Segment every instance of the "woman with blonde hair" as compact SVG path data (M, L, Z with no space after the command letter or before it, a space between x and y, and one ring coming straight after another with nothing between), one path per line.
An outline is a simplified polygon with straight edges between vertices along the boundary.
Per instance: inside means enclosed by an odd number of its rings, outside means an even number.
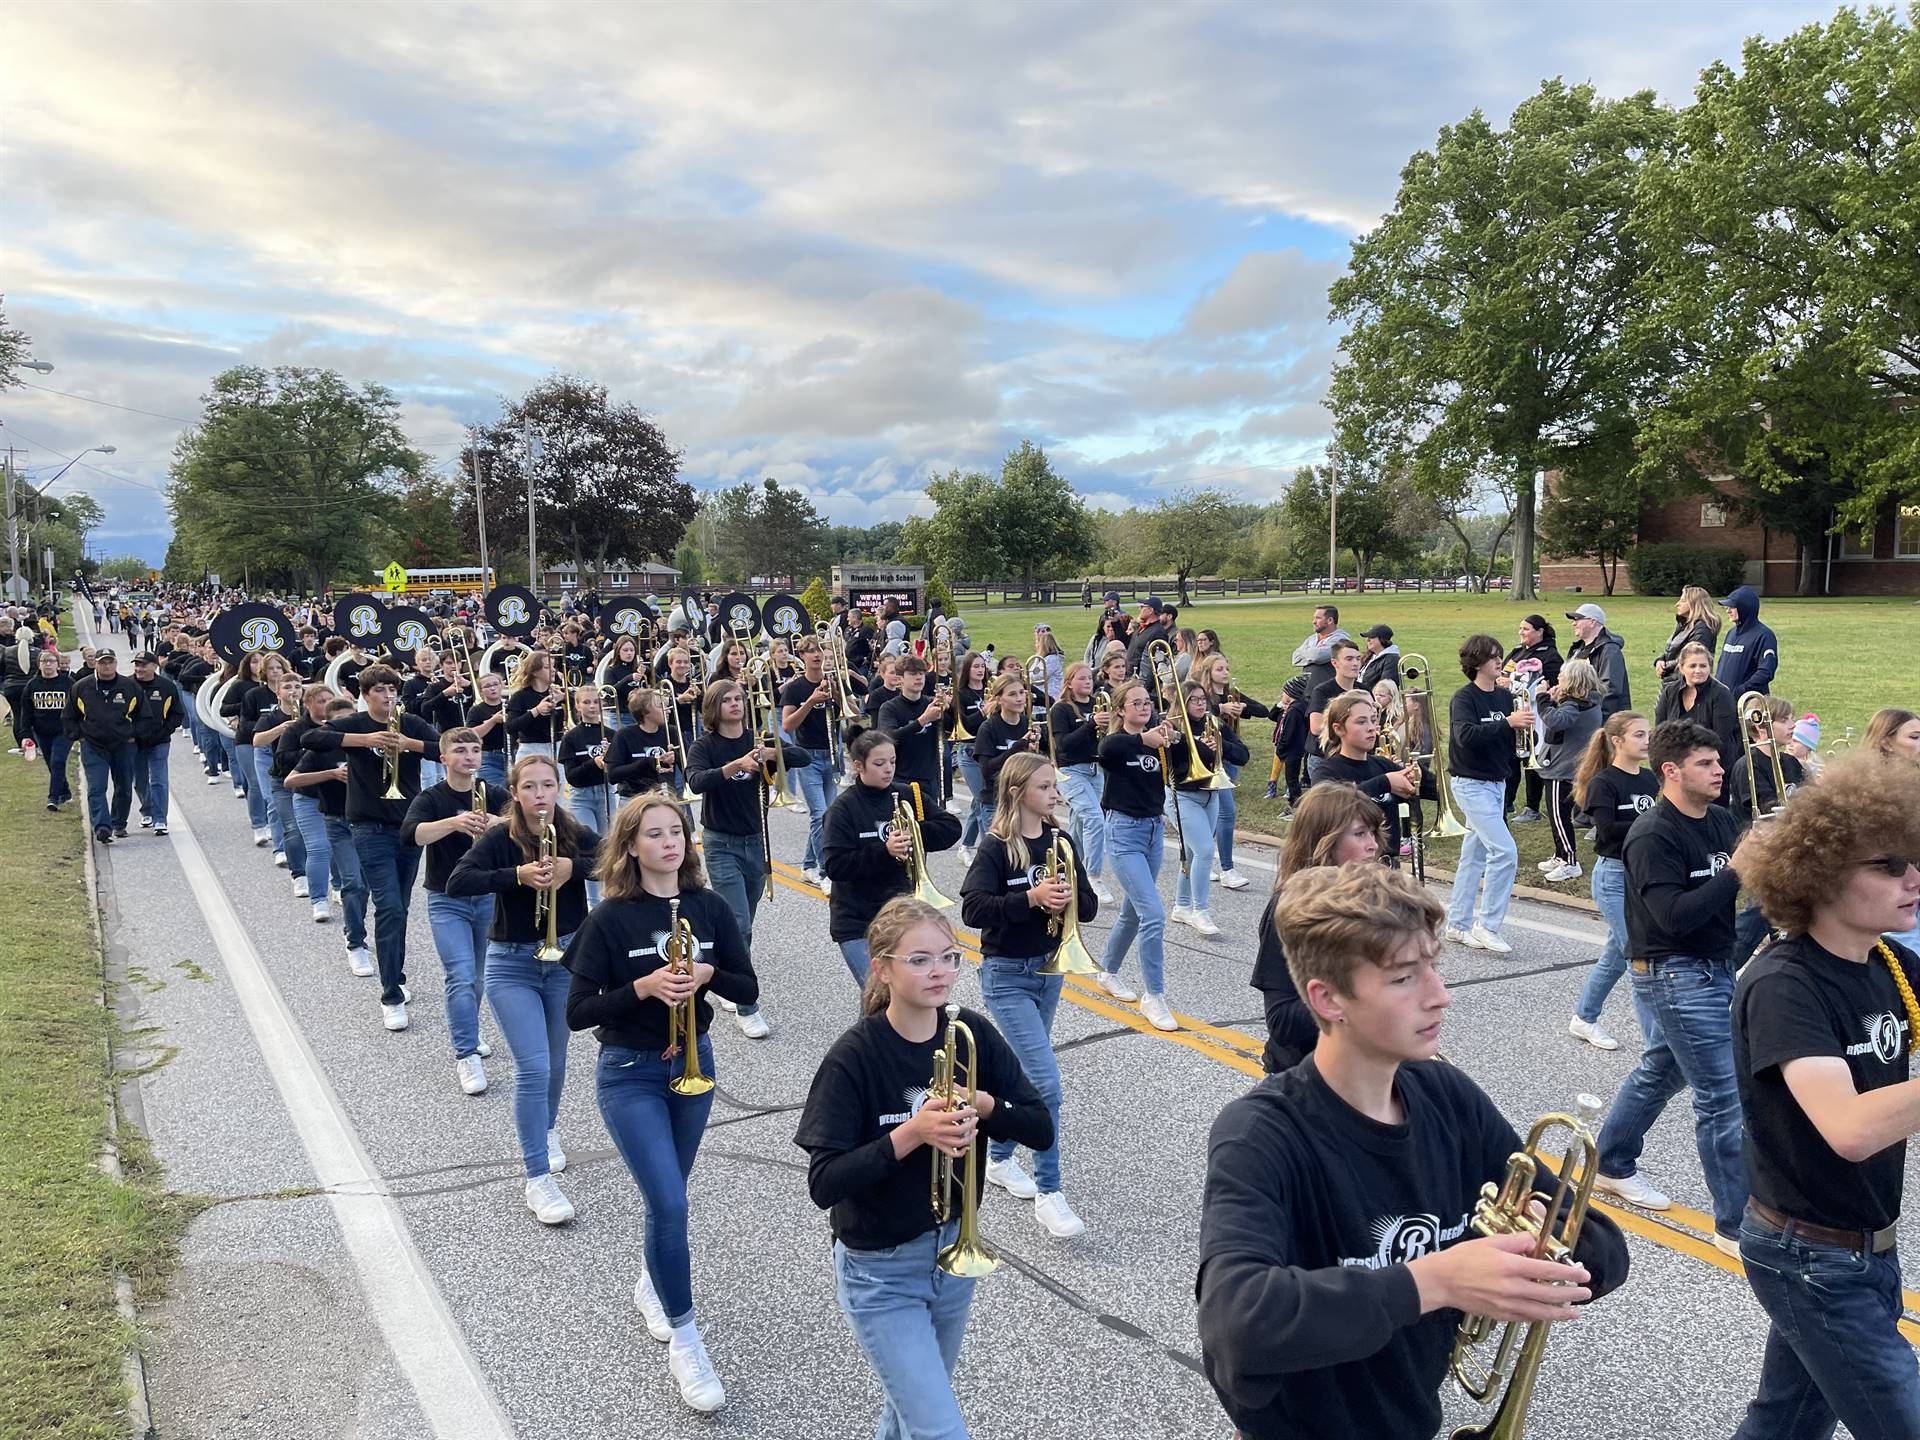
M528 755L553 756L565 729L564 693L554 682L554 664L549 651L535 648L527 652L511 679L505 706L505 727L514 747L515 758Z
M1561 883L1579 878L1583 872L1579 860L1573 796L1577 774L1603 719L1599 704L1603 687L1597 669L1583 658L1566 662L1558 686L1559 701L1550 703L1540 713L1539 725L1546 739L1534 761L1546 785L1546 804L1556 847L1552 865L1542 864L1547 882Z
M1721 803L1725 803L1734 768L1741 756L1740 725L1736 699L1724 684L1712 677L1712 654L1705 645L1690 643L1679 652L1678 665L1657 698L1654 716L1655 728L1674 720L1689 720L1712 731L1719 741L1723 773Z
M1683 588L1676 602L1674 630L1654 663L1655 673L1663 685L1670 684L1677 678L1683 653L1689 645L1698 644L1705 648L1711 663L1721 621L1720 608L1705 589L1691 585Z
M1590 740L1573 779L1573 804L1592 819L1596 854L1589 890L1607 930L1607 940L1588 976L1569 1024L1569 1034L1602 1050L1618 1049L1618 1042L1600 1022L1604 1002L1627 968L1629 941L1626 917L1626 873L1622 852L1626 836L1639 816L1658 802L1659 782L1645 766L1652 732L1644 715L1625 709L1609 716Z
M1920 717L1914 711L1898 707L1887 707L1876 712L1869 722L1862 743L1862 749L1877 750L1886 756L1920 759Z

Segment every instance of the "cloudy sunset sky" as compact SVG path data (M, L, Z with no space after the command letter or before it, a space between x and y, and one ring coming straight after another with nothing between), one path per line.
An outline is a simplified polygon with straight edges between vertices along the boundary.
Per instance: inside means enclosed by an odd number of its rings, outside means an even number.
M1027 436L1096 504L1131 505L1195 482L1268 498L1326 443L1323 398L1337 339L1324 296L1354 238L1390 206L1405 157L1476 106L1501 120L1548 75L1684 102L1702 65L1831 14L1832 3L1379 3L583 4L67 4L9 5L1 22L1 286L9 319L57 369L0 398L0 434L42 479L87 445L115 444L117 454L66 475L108 508L95 552L162 558L168 527L162 489L173 442L215 372L235 363L322 365L396 390L413 440L441 463L457 455L463 428L556 368L592 377L656 414L701 489L767 474L805 488L832 520L864 524L913 514L929 471L989 465Z

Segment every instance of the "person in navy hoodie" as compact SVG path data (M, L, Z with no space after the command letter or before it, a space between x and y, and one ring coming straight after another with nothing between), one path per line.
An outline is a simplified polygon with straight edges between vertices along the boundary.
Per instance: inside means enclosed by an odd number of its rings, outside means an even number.
M1774 632L1759 620L1759 597L1752 587L1743 585L1732 591L1723 602L1729 613L1730 625L1723 642L1716 677L1736 698L1750 691L1767 692L1777 673L1778 662L1777 641Z

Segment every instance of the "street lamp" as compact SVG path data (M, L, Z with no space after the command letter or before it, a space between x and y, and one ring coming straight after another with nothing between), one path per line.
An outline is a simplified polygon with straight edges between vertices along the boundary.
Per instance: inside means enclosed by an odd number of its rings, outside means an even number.
M43 375L52 373L55 367L52 363L31 359L19 362L20 368L34 371Z

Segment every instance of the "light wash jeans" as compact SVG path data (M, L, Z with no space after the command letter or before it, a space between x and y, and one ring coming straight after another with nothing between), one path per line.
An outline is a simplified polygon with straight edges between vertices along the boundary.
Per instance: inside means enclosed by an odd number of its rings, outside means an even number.
M1590 893L1607 928L1607 938L1600 956L1591 969L1576 1006L1576 1017L1591 1024L1598 1021L1608 995L1626 970L1628 937L1625 913L1626 872L1622 860L1601 855L1595 860L1590 879Z
M439 761L423 757L420 763L420 786L423 790L441 782L446 776L446 767Z
M870 967L870 946L866 938L856 938L838 942L838 947L849 970L859 987L864 990Z
M610 1045L602 1047L596 1070L596 1098L604 1124L643 1195L645 1206L643 1249L646 1272L671 1324L689 1324L694 1318L690 1268L687 1183L715 1097L714 1091L688 1097L671 1092L669 1084L683 1069L682 1057L664 1058L660 1053ZM715 1074L711 1038L704 1035L697 1040L701 1069L710 1079Z
M822 839L826 810L837 792L830 749L813 751L813 758L806 766L789 770L789 777L801 795L809 814L808 840L803 859L803 868L818 870L823 864L823 848Z
M983 795L984 785L979 765L973 757L970 745L956 745L954 750L961 773L970 791L970 805L963 824L961 845L976 846L986 831L986 822L983 818ZM990 818L990 807L985 813Z
M1464 931L1478 924L1495 933L1501 929L1508 909L1517 870L1518 849L1504 818L1504 782L1453 777L1450 781L1455 808L1469 832L1462 842L1460 858L1449 901L1447 926Z
M483 751L478 777L490 785L504 787L508 769L505 750Z
M341 891L344 935L348 949L365 945L365 919L368 895L351 834L343 818L327 817L316 798L301 792L290 792L292 814L304 844L311 899L327 899L329 887Z
M1107 813L1109 866L1122 892L1122 901L1101 960L1103 970L1118 975L1127 950L1137 935L1144 988L1149 993L1164 993L1164 939L1166 912L1157 888L1157 876L1163 856L1165 820L1160 816L1138 818L1116 811Z
M1060 1140L1063 1090L1059 1068L1051 1045L1050 1032L1062 990L1063 976L1036 973L1051 957L1018 958L986 954L979 977L988 1012L1019 1060L1020 1066L1053 1118L1055 1141L1047 1150L1033 1152L1035 1181L1041 1194L1061 1191ZM989 1159L1002 1162L1012 1156L1016 1147L1012 1141L990 1141Z
M1615 1178L1634 1175L1646 1133L1658 1119L1668 1100L1682 1088L1692 1087L1697 1148L1712 1199L1717 1233L1737 1238L1748 1195L1742 1160L1742 1114L1734 1071L1730 1014L1735 971L1730 963L1695 957L1674 957L1654 962L1649 973L1629 972L1645 1044L1641 1058L1618 1092L1599 1138L1599 1174Z
M966 1440L969 1433L950 1380L959 1356L976 1280L948 1275L934 1264L939 1249L955 1240L959 1227L958 1218L898 1246L877 1250L850 1250L837 1240L833 1247L837 1299L886 1396L873 1440Z
M278 825L288 863L289 875L303 878L306 874L307 854L304 839L298 827L292 808L293 792L288 790L282 781L269 777L268 783L271 812Z
M1237 824L1237 781L1241 773L1241 766L1224 764L1225 773L1235 782L1235 787L1214 792L1218 806L1215 831L1215 848L1219 867L1224 873L1234 869L1234 835Z
M1197 792L1179 791L1175 798L1180 810L1180 828L1184 841L1184 855L1187 863L1178 880L1175 905L1205 914L1209 909L1209 888L1215 853L1214 849L1218 815L1217 792Z
M274 852L285 853L287 849L287 838L283 818L273 800L273 782L271 774L272 748L267 746L246 747L251 763L249 794L249 810L253 811L255 795L259 797L266 818L254 823L267 825L271 838L271 848Z
M236 742L224 735L215 735L225 757L225 769L232 784L237 787L244 796L249 788L249 767L242 758L241 749ZM251 804L248 811L251 818Z
M611 811L617 810L611 785L604 783L596 786L572 788L567 800L567 809L574 819L604 839L608 831ZM600 887L596 880L589 878L585 881L586 900L589 907L599 903Z
M457 897L430 890L426 894L428 919L443 972L446 1012L453 1052L457 1060L478 1052L479 1040L479 1006L485 991L485 961L488 949L487 933L492 921L496 898L491 894Z
M710 887L729 905L741 930L744 943L751 952L754 918L765 891L767 874L760 836L736 836L708 829L703 832L703 846ZM738 1006L737 1014L744 1015L758 1013L758 1002Z
M486 953L487 999L512 1056L515 1070L514 1120L526 1175L532 1180L549 1173L546 1133L557 1124L565 1080L569 1031L565 1011L572 976L563 963L535 960L536 943L489 942ZM557 939L562 950L570 943L570 935Z
M271 829L269 799L260 758L261 748L251 745L237 745L237 770L244 772L244 783L249 820L253 829ZM281 837L276 837L273 846L275 850L283 848Z
M1100 874L1105 863L1107 836L1106 816L1100 805L1103 784L1097 763L1062 767L1059 772L1059 787L1071 809L1071 829L1069 838L1074 846L1078 867L1091 878Z

